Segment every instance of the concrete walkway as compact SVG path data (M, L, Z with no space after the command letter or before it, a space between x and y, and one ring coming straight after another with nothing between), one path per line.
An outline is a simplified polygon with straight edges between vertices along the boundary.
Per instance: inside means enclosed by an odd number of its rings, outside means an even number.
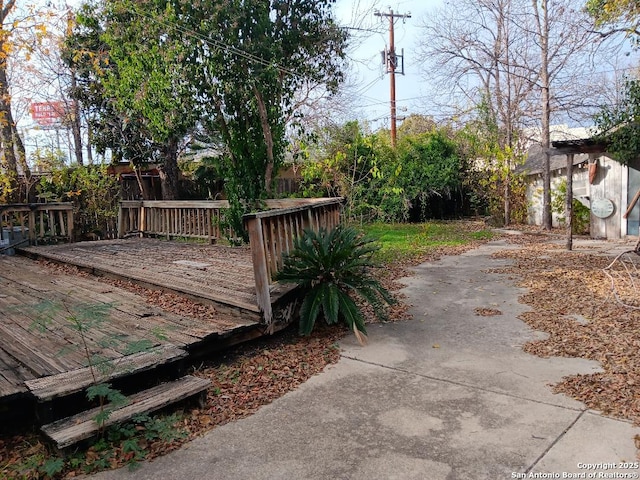
M527 308L516 301L521 293L505 275L488 274L485 270L506 265L506 260L491 259L491 253L511 247L496 241L465 254L422 265L404 282L414 321L371 326L369 346L360 348L350 337L344 340L342 361L248 418L222 426L174 453L145 464L133 473L123 470L95 474L94 479L321 479L428 479L593 478L638 478L640 467L610 469L612 463L637 462L633 438L640 430L625 422L603 417L564 395L553 395L548 385L565 375L599 370L596 363L578 359L557 358L543 359L523 353L520 345L539 336L516 317ZM475 307L496 308L504 314L486 317L474 314ZM627 477L606 477L614 471L632 475ZM585 477L568 476L585 472Z

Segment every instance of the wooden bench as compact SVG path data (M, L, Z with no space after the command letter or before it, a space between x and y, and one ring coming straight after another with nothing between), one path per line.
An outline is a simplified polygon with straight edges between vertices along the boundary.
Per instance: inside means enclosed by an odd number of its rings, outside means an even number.
M177 380L161 384L128 397L128 403L112 411L102 427L106 427L129 420L139 414L154 412L169 405L203 393L211 385L209 380L188 375ZM102 408L98 407L43 426L41 430L48 438L54 442L58 449L63 449L94 436L101 428L95 421L96 416L101 412Z

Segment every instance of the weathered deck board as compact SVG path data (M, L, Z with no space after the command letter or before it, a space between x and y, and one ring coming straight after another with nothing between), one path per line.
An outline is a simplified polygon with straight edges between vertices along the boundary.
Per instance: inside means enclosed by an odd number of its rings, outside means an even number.
M32 372L27 369L4 351L5 350L0 349L0 397L8 397L21 392L26 392L27 388L23 381L35 378Z
M58 374L26 381L27 388L41 401L47 401L62 395L66 395L80 391L96 382L98 383L123 376L132 371L139 371L182 358L186 357L186 351L170 345L165 345L156 349L122 357L108 367L107 371L102 374L100 366L95 366L93 370L88 367Z
M210 380L192 376L186 376L178 380L160 385L127 397L131 403L113 410L104 423L104 427L131 419L137 414L153 412L171 404L198 394L209 388ZM99 407L53 423L42 427L42 431L54 442L59 449L63 449L92 436L98 432L99 428L95 420L101 410Z
M174 314L148 303L140 296L92 276L82 276L55 271L25 257L0 255L0 399L28 392L26 381L37 390L43 383L46 387L43 395L47 397L47 384L59 380L62 391L78 391L86 386L86 368L88 360L82 346L82 337L69 320L69 313L90 305L105 304L109 306L105 320L94 325L83 334L91 355L108 359L117 364L131 362L135 369L147 369L154 360L152 352L145 361L137 364L127 357L129 345L134 342L147 339L154 345L168 351L182 351L214 337L225 337L258 325L256 315L252 313L245 318L221 314L214 318L200 319ZM65 308L47 309L47 322L39 321L38 309L46 301ZM156 363L161 364L167 359L160 357Z
M124 240L115 240L23 248L26 253L55 261L74 265L100 273L149 284L165 289L196 296L212 301L259 313L255 290L255 282L250 250L245 248L173 242L146 238L131 238ZM272 290L272 297L274 302L293 287L285 285L277 285Z

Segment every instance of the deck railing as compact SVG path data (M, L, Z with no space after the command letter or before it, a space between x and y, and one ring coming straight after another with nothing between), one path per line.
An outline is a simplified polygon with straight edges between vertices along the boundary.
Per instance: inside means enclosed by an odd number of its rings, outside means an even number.
M138 234L144 236L158 236L168 238L191 238L204 239L213 244L226 233L221 231L222 212L230 207L227 201L122 201L120 205L118 224L118 234L120 238L133 234Z
M292 199L267 201L267 205L271 210L245 215L244 219L249 235L256 288L257 302L264 315L265 323L270 324L272 320L272 313L269 287L272 283L274 276L282 266L285 255L293 249L295 239L302 234L304 229L311 229L317 231L321 228L330 229L339 224L342 198L326 198L324 199Z
M4 250L23 243L28 243L32 245L60 240L73 241L74 237L73 203L64 202L63 203L29 204L6 204L0 205L0 223L1 229L0 233L2 242L0 249Z
M322 198L320 199L286 199L265 201L266 210L244 216L245 225L249 234L256 288L257 302L264 315L264 321L269 325L272 320L271 300L269 291L275 275L282 266L284 255L293 248L295 238L301 235L304 229L310 228L317 231L321 228L331 229L339 223L342 198ZM171 238L193 238L206 239L213 243L219 238L232 236L230 232L221 231L221 219L229 205L227 201L122 201L120 205L118 236L122 238L129 235L156 236Z

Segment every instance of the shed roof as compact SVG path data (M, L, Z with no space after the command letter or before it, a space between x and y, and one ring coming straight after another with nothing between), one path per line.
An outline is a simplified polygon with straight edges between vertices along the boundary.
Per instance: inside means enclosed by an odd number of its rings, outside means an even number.
M545 158L545 151L541 144L533 144L528 151L525 163L516 167L516 173L523 173L527 175L534 175L541 174L543 170ZM550 158L550 171L559 170L566 167L567 161L565 152L557 154L552 154ZM578 165L588 161L589 155L585 153L574 155L573 165ZM568 141L556 142L551 143L555 147L556 143L574 142L573 139Z

